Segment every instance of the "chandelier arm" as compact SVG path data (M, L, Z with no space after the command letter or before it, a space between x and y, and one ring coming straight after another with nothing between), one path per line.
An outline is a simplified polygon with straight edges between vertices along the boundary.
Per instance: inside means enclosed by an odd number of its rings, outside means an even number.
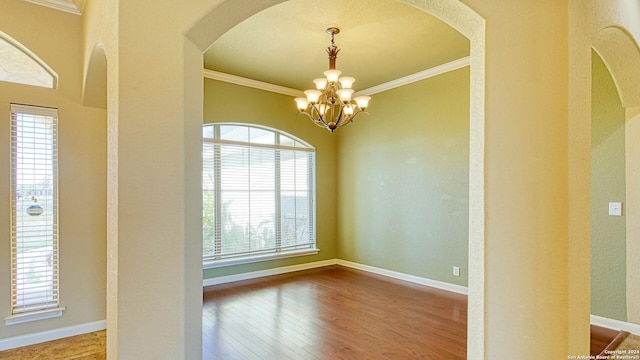
M344 117L343 119L344 113L344 106L346 105L341 103L340 106L340 110L337 117L335 118L337 119L336 123L336 127L342 127L344 123ZM347 118L348 120L348 117Z
M337 126L339 119L340 118L335 115L335 103L333 102L331 102L330 109L330 115L331 113L330 119L334 119L336 120L334 124L334 128L337 127ZM332 120L331 123L333 122Z
M360 109L361 110L358 110L351 115L348 119L342 126L346 125L354 121L355 117L359 114L361 113L365 113L365 114L369 115L369 113L365 111Z
M318 125L321 126L328 126L328 125L324 119L324 117L319 110L319 103L316 107L316 105L310 105L312 109L311 114L311 119L315 122L324 125ZM313 117L313 113L314 111L317 115L317 119Z
M312 104L310 104L309 113L314 121L318 121L317 120L314 116L314 111L317 115L318 112L316 106Z
M327 126L323 121L319 120L313 118L312 115L305 111L301 111L296 115L304 115L308 117L313 123L319 127L326 128Z
M313 119L313 118L308 112L304 111L301 111L296 114L298 115L304 115L308 117L309 119L315 122L317 120Z

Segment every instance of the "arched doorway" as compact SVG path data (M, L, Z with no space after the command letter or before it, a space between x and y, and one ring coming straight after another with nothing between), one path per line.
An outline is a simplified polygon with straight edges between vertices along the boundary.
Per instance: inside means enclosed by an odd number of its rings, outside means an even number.
M422 0L418 1L402 1L421 10L432 14L457 30L471 41L470 111L469 228L469 311L475 313L469 320L468 353L470 357L481 357L485 352L485 343L482 335L474 337L474 334L483 334L485 327L485 294L484 263L485 265L484 190L485 169L484 162L484 88L485 77L484 36L485 26L484 19L467 6L456 0L448 0L437 2ZM195 64L196 56L202 57L202 53L222 34L243 20L264 9L282 2L278 0L251 6L232 1L225 1L213 11L203 17L187 32L186 36L194 45L187 50L186 56L193 60L186 63ZM187 68L189 83L195 85L202 75L199 68ZM190 106L197 107L202 96L190 98ZM227 14L234 14L230 18ZM201 101L198 108L202 108Z
M624 112L624 137L626 138L624 151L625 189L626 202L623 208L623 215L626 221L626 246L622 251L627 254L620 254L618 261L622 266L619 272L625 273L625 279L615 279L626 285L620 295L626 304L626 309L618 309L618 313L626 311L626 319L613 319L634 324L640 324L640 268L637 259L640 254L640 186L640 169L637 165L640 160L640 149L634 139L640 136L640 73L640 51L632 36L620 27L610 26L599 30L593 37L593 48L603 60L614 81ZM606 312L607 309L592 309L592 314L597 315L601 312ZM600 291L602 286L592 284L592 291Z

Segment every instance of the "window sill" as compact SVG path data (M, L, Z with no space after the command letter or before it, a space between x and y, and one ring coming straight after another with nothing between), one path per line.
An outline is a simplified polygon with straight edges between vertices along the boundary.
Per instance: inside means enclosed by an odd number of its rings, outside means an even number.
M41 320L62 316L63 312L66 308L64 307L57 307L57 308L35 311L13 315L10 316L4 319L5 321L5 326L14 325L29 322Z
M237 265L266 261L286 258L302 256L313 255L318 254L320 250L316 248L311 249L307 249L282 253L260 255L256 256L248 257L237 259L230 259L211 261L207 261L203 263L203 269L209 269Z

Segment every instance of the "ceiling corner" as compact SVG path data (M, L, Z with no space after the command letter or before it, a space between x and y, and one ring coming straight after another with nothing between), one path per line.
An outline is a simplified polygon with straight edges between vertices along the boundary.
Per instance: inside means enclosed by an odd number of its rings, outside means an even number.
M85 0L24 0L24 1L35 4L62 11L78 15L81 15L85 4Z
M73 0L73 2L76 6L77 10L82 14L84 10L84 5L85 7L86 0Z

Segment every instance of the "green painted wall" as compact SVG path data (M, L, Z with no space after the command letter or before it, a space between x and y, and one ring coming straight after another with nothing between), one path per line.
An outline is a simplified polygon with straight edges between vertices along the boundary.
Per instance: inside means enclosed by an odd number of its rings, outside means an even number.
M321 250L319 255L205 270L204 279L214 277L320 260L337 258L463 286L467 286L468 237L469 69L465 68L375 95L372 100L370 116L361 114L354 123L331 134L317 127L304 117L296 117L292 98L267 92L205 79L204 123L223 121L255 123L269 126L291 133L317 147L317 202L318 246ZM454 265L461 267L461 277L454 277L451 270Z
M204 79L204 123L221 122L233 122L257 124L274 128L288 133L302 139L316 148L316 198L317 246L320 250L320 254L211 269L204 270L204 279L215 277L273 268L336 258L336 195L334 187L336 181L336 151L337 139L327 131L320 128L303 116L296 116L297 110L292 97L217 81Z
M370 106L371 116L360 115L354 123L338 131L339 139L338 257L345 260L460 285L467 286L468 242L469 133L469 67L375 95ZM451 270L454 265L461 267L461 277L454 277Z
M591 314L626 321L626 217L608 216L608 202L623 202L623 213L624 215L625 192L625 113L612 77L601 58L593 51L592 58L592 180L591 201L592 205L591 256Z

